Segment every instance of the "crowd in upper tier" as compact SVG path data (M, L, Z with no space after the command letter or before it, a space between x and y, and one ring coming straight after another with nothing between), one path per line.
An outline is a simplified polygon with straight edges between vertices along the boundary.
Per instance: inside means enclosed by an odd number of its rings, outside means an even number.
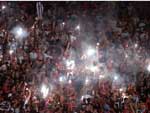
M145 70L145 65L148 65L150 56L150 26L149 3L145 2L135 3L137 2L55 2L41 2L43 5L43 9L42 18L37 17L36 2L0 2L1 9L0 10L0 113L150 113L150 73ZM112 81L107 77L97 81L85 87L82 82L77 82L76 79L62 85L59 81L60 75L67 75L68 71L62 61L70 57L70 49L76 53L75 58L77 62L82 64L81 55L82 42L85 42L97 45L99 53L98 55L99 61L105 63L108 70L111 71L114 67L125 79L125 90L118 89L114 89L112 85ZM28 36L20 40L16 39L11 30L18 25L27 29ZM43 99L40 91L38 90L41 84L41 83L53 85L53 89L47 97ZM88 96L81 99L82 90L88 89L86 93ZM80 68L73 75L80 79ZM133 61L134 66L138 66L137 70L129 65ZM113 60L118 63L109 63ZM126 57L125 53L131 54ZM131 58L128 63L127 57ZM136 53L139 57L135 57ZM134 56L132 57L133 52Z

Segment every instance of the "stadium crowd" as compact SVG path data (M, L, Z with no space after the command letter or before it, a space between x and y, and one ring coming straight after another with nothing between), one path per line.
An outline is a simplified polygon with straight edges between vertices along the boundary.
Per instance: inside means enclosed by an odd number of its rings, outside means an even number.
M150 62L149 56L150 50L150 22L148 12L149 9L148 4L142 2L140 6L133 2L57 2L59 3L51 2L41 2L43 5L43 10L42 17L38 17L36 11L36 2L1 2L0 19L0 113L150 113L150 69L145 70L145 66ZM125 89L117 88L109 77L98 79L85 86L79 79L82 79L82 69L78 69L72 74L66 67L62 60L70 58L71 50L75 52L75 62L81 65L83 63L81 60L81 52L82 44L85 40L89 43L94 44L98 47L98 61L106 64L107 70L111 71L115 68L120 74L122 78L124 78ZM11 31L15 25L19 25L24 28L29 34L25 37L17 39ZM49 85L51 88L47 97L45 99L39 90L42 83ZM67 75L67 80L72 76L72 81L62 84L60 82L60 75ZM128 53L138 53L138 57L130 55L123 56L125 52ZM133 59L134 66L139 66L139 68L129 67ZM86 90L86 96L82 96L84 90ZM110 63L112 60L118 63ZM131 60L126 60L129 56ZM43 93L47 93L45 89Z

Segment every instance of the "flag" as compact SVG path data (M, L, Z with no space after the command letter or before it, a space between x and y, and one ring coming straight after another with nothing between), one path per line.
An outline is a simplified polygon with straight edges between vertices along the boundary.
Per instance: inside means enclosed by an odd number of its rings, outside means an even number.
M40 19L44 18L42 17L44 8L42 3L41 2L37 2L36 6L37 10L37 14L39 19Z

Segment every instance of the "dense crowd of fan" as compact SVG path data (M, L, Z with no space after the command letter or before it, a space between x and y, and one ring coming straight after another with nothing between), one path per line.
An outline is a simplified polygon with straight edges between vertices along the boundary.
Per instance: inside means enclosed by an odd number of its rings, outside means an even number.
M120 2L122 3L109 2L62 2L58 3L50 2L41 2L44 4L44 8L42 18L38 18L36 13L35 2L1 2L1 6L6 6L1 8L0 15L0 113L150 113L150 74L143 69L146 61L149 57L150 49L150 22L148 13L146 11L150 9L147 4L140 5L140 9L136 3ZM112 89L112 82L109 78L105 78L94 85L83 86L83 84L81 84L81 88L75 84L80 84L73 80L71 84L62 85L58 83L59 76L63 74L67 76L68 71L61 61L65 58L69 58L69 50L72 49L77 53L76 59L80 59L81 43L85 40L85 36L87 41L93 44L98 44L99 51L106 51L114 45L116 50L126 49L132 45L132 47L136 43L139 48L141 57L138 60L136 65L140 65L140 69L134 75L129 72L126 75L129 81L125 81L126 86L125 90ZM28 36L20 41L16 40L14 36L10 31L16 25L20 25L25 27L29 33ZM38 89L42 83L49 84L55 84L54 88L46 99L43 99ZM119 72L124 73L127 71L126 66L126 61L119 64ZM113 57L105 55L101 58L99 53L99 62L108 62ZM80 99L82 90L88 88L87 94L91 96L86 98ZM75 29L76 26L81 28L79 32ZM74 76L80 76L80 73L76 72ZM111 68L108 63L107 68ZM130 71L136 71L131 68ZM13 48L13 52L9 51ZM11 46L15 45L15 47Z

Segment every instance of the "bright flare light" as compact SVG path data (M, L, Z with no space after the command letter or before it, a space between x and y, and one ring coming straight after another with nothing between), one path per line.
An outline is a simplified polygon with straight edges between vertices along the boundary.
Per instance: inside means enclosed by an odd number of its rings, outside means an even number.
M9 54L12 55L14 51L13 50L9 50Z
M98 71L98 67L96 66L91 66L90 69L93 73L94 72Z
M70 70L74 69L75 65L75 61L73 60L68 60L67 59L66 64L67 69L72 69Z
M101 44L97 43L97 47L98 46Z
M135 46L136 49L138 46L138 44L133 45Z
M79 26L75 26L77 27L74 29L79 30L80 30L80 25L77 25Z
M128 56L129 55L125 54L125 58L128 58Z
M23 29L22 28L18 28L18 30L16 32L18 36L22 36L23 32Z
M25 28L24 30L24 28L20 26L16 26L16 28L15 26L11 32L15 35L16 38L26 38L28 36L28 32L27 32Z
M63 22L62 25L65 25L65 22Z
M114 76L114 80L118 80L118 76Z
M119 91L122 92L123 90L123 88L120 88Z
M150 72L150 63L147 67L148 72Z
M85 80L85 84L88 85L89 83L89 79L87 77Z
M49 88L45 85L43 84L41 88L41 92L43 96L43 98L46 98L47 97L49 92Z
M4 5L2 5L2 10L6 9L6 6Z
M99 75L99 79L100 79L104 78L104 75Z
M90 56L94 55L96 53L95 49L91 48L90 47L87 51L87 55Z
M59 80L61 82L63 82L63 77L60 77Z
M60 76L59 78L59 82L65 82L66 81L66 77L64 76Z
M68 82L70 85L72 82L71 78Z

